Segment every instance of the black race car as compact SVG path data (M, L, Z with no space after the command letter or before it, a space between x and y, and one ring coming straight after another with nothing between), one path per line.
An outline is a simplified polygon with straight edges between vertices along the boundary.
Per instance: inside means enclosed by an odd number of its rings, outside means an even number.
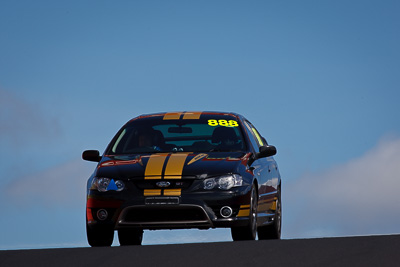
M114 229L118 231L120 245L141 245L144 229L181 229L196 228L203 229L225 227L230 227L233 240L254 240L258 232L258 239L279 239L281 234L281 180L277 164L272 156L276 154L276 148L268 144L252 124L240 114L219 112L174 112L138 116L125 124L114 137L102 156L97 150L88 150L83 152L82 156L84 160L99 162L87 185L87 203L86 222L88 243L92 246L109 246L113 243Z

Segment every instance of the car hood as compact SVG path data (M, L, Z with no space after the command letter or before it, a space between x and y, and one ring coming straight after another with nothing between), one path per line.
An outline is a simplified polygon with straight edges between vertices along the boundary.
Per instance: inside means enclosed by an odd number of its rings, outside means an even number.
M189 153L179 152L177 153L159 153L135 155L104 156L98 166L96 173L96 177L105 177L117 179L176 179L185 178L200 179L208 177L216 176L228 173L240 173L240 168L246 168L250 153L238 152L222 152L200 153Z

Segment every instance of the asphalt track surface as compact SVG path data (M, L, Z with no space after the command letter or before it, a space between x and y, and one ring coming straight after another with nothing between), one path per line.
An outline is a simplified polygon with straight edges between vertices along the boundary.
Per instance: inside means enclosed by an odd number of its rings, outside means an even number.
M0 266L93 266L97 267L104 266L163 266L167 267L186 266L244 266L248 267L255 266L382 266L400 266L400 235L389 235L385 236L372 236L310 239L277 240L205 243L116 247L44 249L0 251Z

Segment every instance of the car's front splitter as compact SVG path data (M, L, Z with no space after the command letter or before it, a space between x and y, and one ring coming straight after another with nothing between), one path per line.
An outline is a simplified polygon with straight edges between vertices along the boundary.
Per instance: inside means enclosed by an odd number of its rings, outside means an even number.
M181 229L196 228L203 229L221 227L232 227L248 225L250 207L249 203L250 199L250 191L246 185L231 191L213 191L191 192L186 194L182 191L182 195L169 197L167 196L132 197L124 200L120 200L106 198L107 194L102 194L94 193L95 197L89 198L88 203L88 214L90 214L92 220L89 220L90 216L88 216L88 226L108 224L113 224L115 229L126 228L159 229ZM109 218L103 219L98 218L98 212L103 209L109 214ZM103 205L110 202L116 205L107 204L107 207Z

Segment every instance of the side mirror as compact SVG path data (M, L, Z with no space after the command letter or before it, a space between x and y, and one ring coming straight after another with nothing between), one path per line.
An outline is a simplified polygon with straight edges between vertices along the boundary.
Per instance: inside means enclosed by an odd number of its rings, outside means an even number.
M258 155L257 154L258 158L260 158L267 157L275 155L277 152L277 150L275 146L269 145L264 146L260 147Z
M87 150L82 153L82 159L84 160L96 162L100 162L101 158L100 154L98 150Z

